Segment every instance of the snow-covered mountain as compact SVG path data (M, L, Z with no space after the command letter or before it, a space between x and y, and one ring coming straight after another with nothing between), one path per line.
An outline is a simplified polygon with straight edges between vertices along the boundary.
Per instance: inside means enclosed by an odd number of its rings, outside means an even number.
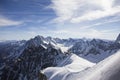
M106 41L98 39L94 39L90 41L87 41L81 40L73 45L69 50L69 52L75 53L76 54L92 62L96 63L102 60L111 55L117 51L118 51L119 48L120 50L120 44L113 41Z
M0 42L0 80L42 80L39 76L43 75L40 71L44 72L49 80L67 80L66 78L68 75L68 73L79 73L89 69L91 67L92 67L111 55L112 55L120 49L120 44L117 38L117 41L113 41L96 39L71 39L73 38L66 39L54 38L50 37L36 36L36 37L31 39L27 41L14 41Z
M119 65L120 57L120 51L116 53L105 59L99 63L94 66L92 65L95 65L87 61L84 61L84 58L82 61L80 57L78 59L78 57L74 55L70 58L74 57L72 58L76 58L71 60L73 60L73 62L65 66L59 67L51 67L44 70L43 73L45 73L49 79L50 80L120 80L120 77L118 73L116 77L115 74L120 72L120 63ZM78 60L81 60L79 61L77 62L76 59ZM87 67L82 67L84 66L89 66ZM77 63L77 64L74 63L78 62ZM77 71L76 69L77 66ZM80 62L82 63L79 63ZM94 67L91 67L92 66Z
M25 42L23 46L22 47L22 48L17 48L19 49L14 52L16 53L12 53L8 55L10 57L8 57L4 60L5 61L0 64L2 64L0 70L0 74L1 72L0 76L1 80L8 80L6 79L13 80L32 80L36 79L38 80L38 74L40 74L39 71L47 67L53 66L57 66L66 56L67 55L63 53L60 49L55 46L54 47L54 43L49 43L44 37L40 36L36 36L36 37ZM18 50L20 49L20 51Z

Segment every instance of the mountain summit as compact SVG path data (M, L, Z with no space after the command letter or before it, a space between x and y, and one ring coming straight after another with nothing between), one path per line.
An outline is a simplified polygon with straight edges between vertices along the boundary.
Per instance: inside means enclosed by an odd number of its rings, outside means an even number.
M120 34L119 34L116 40L116 42L120 43Z

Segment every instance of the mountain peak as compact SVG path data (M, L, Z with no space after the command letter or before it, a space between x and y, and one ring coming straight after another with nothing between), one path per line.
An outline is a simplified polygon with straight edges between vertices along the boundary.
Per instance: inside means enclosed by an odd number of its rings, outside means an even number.
M116 40L116 42L120 43L120 34L119 34Z
M39 35L29 40L27 43L28 46L40 46L40 45L45 43L46 42L44 37Z
M37 37L36 35L34 39L44 39L44 37L40 35L37 35Z

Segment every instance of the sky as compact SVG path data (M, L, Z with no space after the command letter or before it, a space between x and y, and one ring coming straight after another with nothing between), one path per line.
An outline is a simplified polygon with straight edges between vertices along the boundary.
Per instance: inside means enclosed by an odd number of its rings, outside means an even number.
M25 39L27 40L38 35L47 36L57 37L62 38L95 38L104 39L115 40L118 35L120 32L120 0L0 0L0 40L20 40Z

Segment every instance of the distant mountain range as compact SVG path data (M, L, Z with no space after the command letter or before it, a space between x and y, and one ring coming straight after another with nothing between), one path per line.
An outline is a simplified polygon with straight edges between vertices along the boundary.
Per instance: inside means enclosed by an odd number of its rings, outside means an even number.
M67 39L54 38L50 37L36 36L36 37L29 40L15 41L8 41L0 42L0 80L44 80L39 77L41 74L42 76L42 71L47 73L47 68L52 67L57 68L58 67L68 66L65 68L70 70L71 64L73 66L71 70L74 71L74 69L78 69L77 71L83 70L93 66L110 56L117 52L120 48L120 34L116 40L116 41L103 40L99 39L75 39L71 38ZM45 74L47 75L45 76L49 78L49 80L64 80L62 79L57 77L57 79L54 75L53 79L51 76L53 76L54 72L51 72L50 75ZM73 68L75 63L76 64L77 64L77 68ZM83 61L83 63L79 64L76 63L82 62L80 61ZM91 64L89 65L86 64Z

